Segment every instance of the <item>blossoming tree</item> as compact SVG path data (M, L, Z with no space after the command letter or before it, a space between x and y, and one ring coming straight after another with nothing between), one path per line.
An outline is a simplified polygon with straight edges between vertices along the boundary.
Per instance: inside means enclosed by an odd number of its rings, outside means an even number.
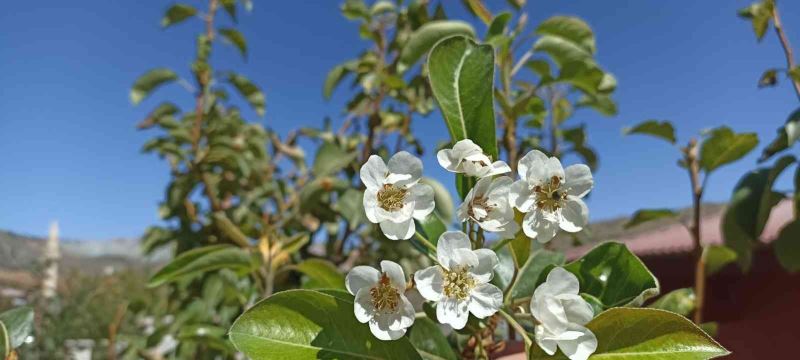
M279 292L260 301L242 314L229 329L230 340L238 350L253 359L335 358L340 359L454 359L462 357L487 358L504 341L520 338L530 359L566 358L580 360L595 357L706 359L727 355L727 351L688 319L668 311L639 307L660 292L658 281L622 243L603 243L575 261L564 264L564 255L544 249L528 254L514 253L512 238L547 244L559 231L578 232L588 223L589 209L582 199L594 186L589 166L579 164L563 167L559 159L533 149L511 166L498 158L493 98L495 55L493 48L465 36L452 36L439 41L430 51L426 64L432 89L450 133L451 146L437 153L440 165L456 174L456 185L463 197L457 213L461 228L451 230L435 213L433 189L419 181L424 171L420 160L406 152L397 152L387 160L373 154L359 170L364 187L363 206L367 217L389 239L409 242L430 260L430 266L407 270L395 262L381 260L379 268L357 265L346 275L346 291L334 289L304 289ZM574 23L564 16L551 25L564 47L575 46Z

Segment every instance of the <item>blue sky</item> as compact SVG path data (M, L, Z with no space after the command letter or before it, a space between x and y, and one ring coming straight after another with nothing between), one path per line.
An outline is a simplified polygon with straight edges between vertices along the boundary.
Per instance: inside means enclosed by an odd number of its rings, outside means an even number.
M135 131L135 124L161 99L181 99L188 105L191 97L178 87L161 90L138 108L128 103L128 90L135 78L150 67L167 66L186 74L199 24L184 24L162 32L158 22L168 3L160 1L46 0L7 3L0 15L0 153L0 229L45 235L49 221L58 219L65 237L91 239L139 236L148 225L158 222L157 207L168 178L167 165L155 156L140 154L140 147L153 133ZM703 129L725 124L739 131L756 131L764 145L798 103L787 82L775 88L759 90L754 86L764 68L784 66L780 45L772 32L758 45L748 23L736 18L736 11L748 1L556 1L528 0L533 25L554 14L575 14L587 20L596 31L599 62L618 77L619 115L609 119L584 110L571 121L586 121L590 130L590 141L600 154L601 163L589 203L592 219L604 219L631 213L641 207L685 207L690 201L687 175L675 165L678 151L661 142L646 137L622 137L621 128L649 118L668 119L675 122L681 142ZM244 73L260 85L267 94L267 116L261 120L248 110L244 115L284 134L298 125L319 125L327 115L338 125L347 93L338 91L330 102L323 101L320 87L329 68L353 56L366 45L357 36L357 24L344 19L338 12L339 1L285 1L278 4L255 1L254 12L240 17L241 30L249 40L250 58L245 64L232 47L220 47L214 60ZM742 161L717 171L710 179L707 200L725 202L740 175L755 166L755 152ZM439 115L417 120L414 126L429 150L447 133ZM790 40L800 45L800 3L784 1L779 3ZM485 28L467 15L458 1L445 1L449 17L472 20L481 34ZM450 184L450 180L429 151L424 158L427 173ZM504 9L506 1L486 0L493 11ZM780 183L785 188L790 187L786 173Z

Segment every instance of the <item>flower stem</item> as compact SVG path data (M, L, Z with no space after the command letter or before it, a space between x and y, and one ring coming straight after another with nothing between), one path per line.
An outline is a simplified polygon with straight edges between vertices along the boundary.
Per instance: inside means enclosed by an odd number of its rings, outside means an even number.
M437 262L437 259L435 255L437 251L436 247L427 239L421 234L417 231L416 230L414 236L419 240L418 242L420 243L430 251L427 254L429 258L430 258L435 262Z
M515 329L520 335L523 339L525 344L526 350L532 345L532 341L529 336L527 332L522 325L518 323L514 317L503 309L499 309L498 311L501 316L507 321L509 325Z

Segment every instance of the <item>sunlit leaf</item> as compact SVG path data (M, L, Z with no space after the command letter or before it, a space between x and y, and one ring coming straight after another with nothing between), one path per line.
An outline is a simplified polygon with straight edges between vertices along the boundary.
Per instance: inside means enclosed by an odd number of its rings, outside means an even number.
M706 172L710 172L722 166L738 160L748 154L758 143L758 136L754 133L736 133L727 126L722 126L712 130L707 138L702 143L700 150L700 165Z
M765 147L759 159L759 162L763 162L778 153L789 148L791 146L800 138L800 108L791 113L786 122L782 127L778 129L776 138Z
M475 32L472 26L468 23L456 20L436 20L425 24L411 34L408 41L401 52L398 65L398 71L402 72L411 67L421 58L430 51L433 46L442 39L456 35L462 35L470 37L475 37Z
M6 337L5 342L1 333L0 336L0 343L5 343L6 350L9 351L21 346L33 329L34 321L34 310L29 306L21 306L6 311L0 314L0 323L4 324ZM0 344L0 353L2 353L2 344Z
M664 310L676 313L688 317L695 308L695 296L693 288L682 288L680 289L674 290L662 296L652 303L649 307L652 308Z
M236 271L247 271L252 269L258 264L254 261L254 257L247 251L236 246L221 244L223 245L214 245L197 248L182 253L175 258L151 277L148 283L148 287L155 287L166 283L220 269L230 269Z
M331 142L325 141L317 151L312 169L315 175L322 176L332 175L347 167L355 159L358 154L355 152L348 152L344 150L339 146Z
M663 139L673 144L676 143L675 131L673 125L668 121L648 120L635 126L623 129L623 133L627 135L638 134L648 135Z
M393 341L380 341L372 335L367 324L362 324L357 321L353 313L353 297L345 292L324 292L308 290L288 290L272 295L249 309L236 320L229 330L229 337L234 346L246 356L252 360L305 359L325 358L332 359L422 359L405 336Z
M265 110L265 94L252 82L249 79L242 75L230 72L227 78L228 82L232 84L240 94L240 95L244 97L250 105L259 116L264 116Z
M505 30L507 25L512 18L512 14L508 12L502 12L494 17L491 22L487 30L485 38L487 42L492 38L503 34Z
M345 279L344 275L340 273L336 266L331 262L326 260L312 258L303 261L291 267L292 269L300 272L307 276L307 280L303 285L304 288L311 289L345 289Z
M247 58L247 44L245 38L242 33L235 29L229 28L224 28L218 30L220 34L225 40L235 46L239 51L244 58Z
M554 16L542 22L536 29L536 33L542 35L553 36L562 38L575 44L588 53L592 54L596 52L595 38L592 29L586 22L579 18L568 16Z
M425 360L457 360L459 358L447 340L438 324L427 317L420 317L415 320L414 324L409 330L408 337L411 343Z
M778 80L777 79L777 69L769 69L764 72L760 78L758 82L758 88L771 87L777 85Z
M169 7L161 21L161 26L164 28L177 24L184 21L189 18L197 14L197 9L190 5L182 4L176 4Z
M706 267L706 276L710 276L721 270L727 265L737 260L737 253L731 249L723 245L710 245L704 247L702 256L703 256Z
M134 83L130 91L130 101L135 105L139 104L144 99L154 90L158 87L178 79L177 74L171 70L166 68L157 68L149 71L138 78Z
M488 25L492 20L492 15L490 11L486 7L481 0L463 0L468 6L468 8L472 14L478 17L483 23Z
M674 218L679 214L669 209L643 209L635 212L629 221L625 223L624 228L627 229L638 225L643 223L660 219L669 218Z
M539 279L545 269L551 269L553 265L560 266L564 264L565 256L563 253L542 249L533 253L519 270L517 279L512 286L511 291L511 299L518 299L532 296L535 289L536 284L534 279Z

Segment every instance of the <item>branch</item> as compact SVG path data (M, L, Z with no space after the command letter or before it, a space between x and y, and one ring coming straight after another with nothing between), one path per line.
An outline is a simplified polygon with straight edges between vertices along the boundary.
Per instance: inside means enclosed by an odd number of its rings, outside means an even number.
M783 29L783 27L776 3L773 7L773 22L775 29L781 43L786 59L788 70L789 72L796 66L792 48L786 35ZM799 100L800 98L800 82L792 78L792 83L796 94Z

